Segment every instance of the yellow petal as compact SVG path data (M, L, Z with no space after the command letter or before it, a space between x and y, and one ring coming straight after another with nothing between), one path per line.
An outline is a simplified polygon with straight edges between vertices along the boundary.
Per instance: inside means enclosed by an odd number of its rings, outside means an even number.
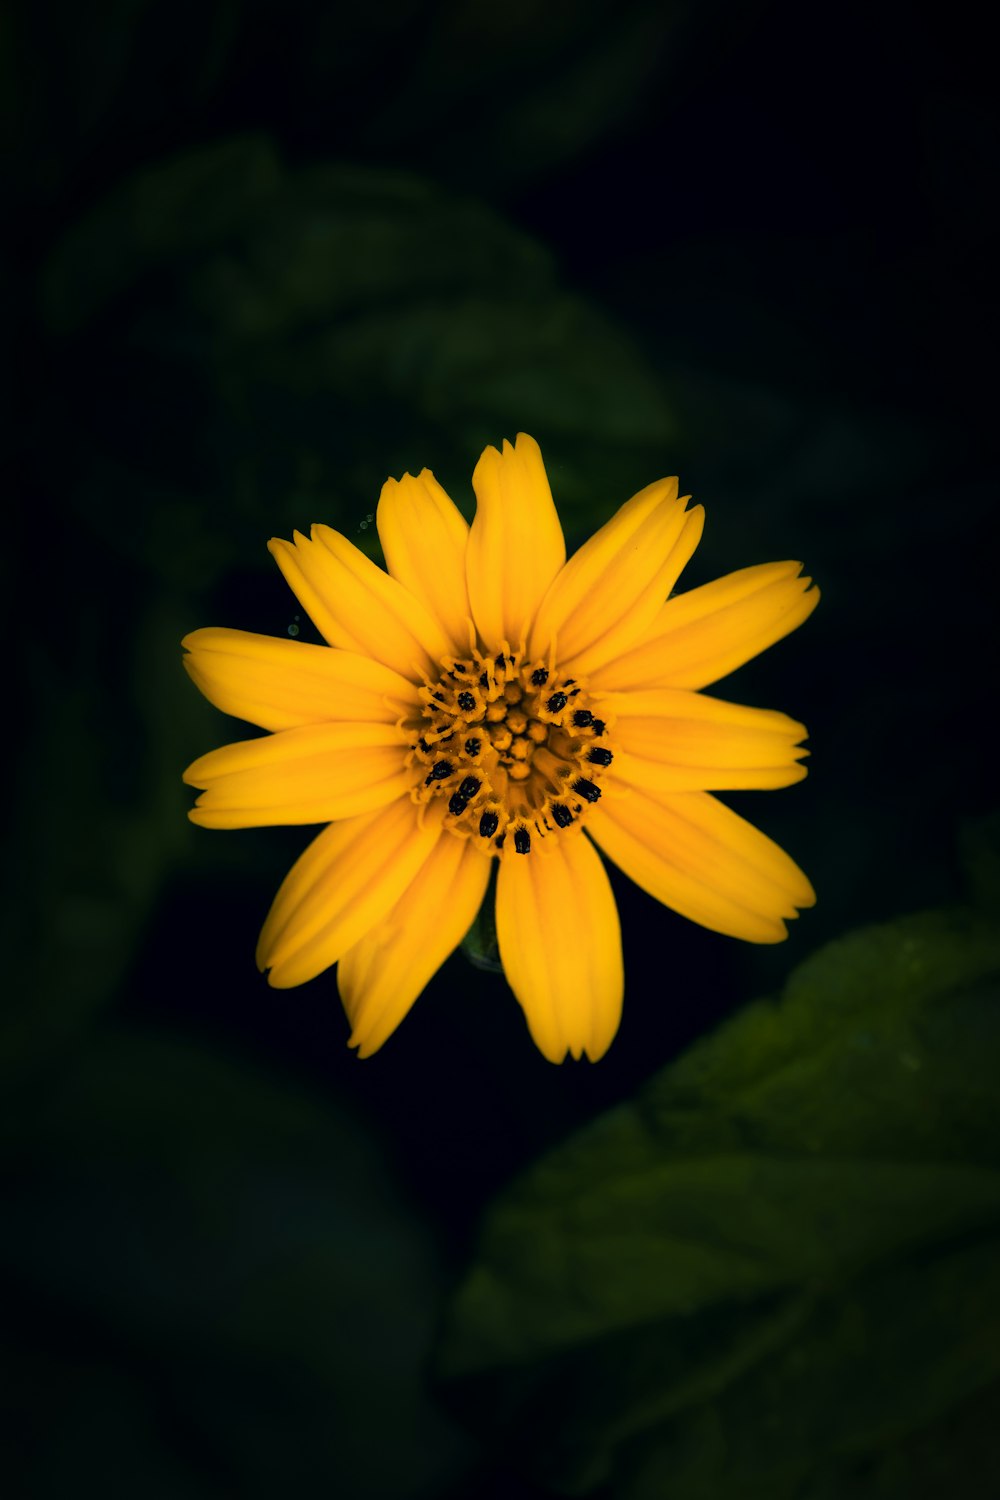
M399 481L390 478L383 487L377 511L377 525L389 573L429 610L447 633L454 653L460 656L468 651L471 613L466 584L466 550L470 526L431 472L425 469L416 477L406 473Z
M524 1011L533 1040L549 1061L562 1062L568 1050L577 1059L585 1052L594 1062L604 1054L616 1034L620 1019L624 980L619 920L614 896L600 857L582 833L551 839L552 849L501 859L497 882L496 921L499 950L507 980Z
M281 824L319 823L366 813L410 791L414 774L405 767L406 744L396 725L351 722L304 726L225 746L200 757L183 773L186 783L204 789L189 817L202 827L235 828Z
M812 579L801 576L801 563L787 562L748 567L666 601L647 638L633 649L606 664L591 676L592 688L620 690L659 687L700 688L716 682L797 628L809 616L819 600L819 589L808 589Z
M449 651L448 638L422 602L370 560L347 539L327 526L313 525L310 540L296 531L293 543L273 538L268 546L294 593L330 645L368 655L412 681Z
M358 1047L361 1058L373 1054L396 1029L432 976L465 936L480 907L488 882L491 862L471 839L450 836L442 837L392 910L339 959L338 982L343 1005L353 1029L349 1044Z
M552 585L538 611L529 645L530 656L546 658L554 641L557 646L560 669L589 674L606 661L629 649L649 631L682 569L694 551L701 536L704 514L700 506L686 512L687 497L678 498L676 477L655 482L628 501L617 514L574 554Z
M798 762L808 753L798 744L806 735L805 727L782 713L734 705L684 689L656 689L600 696L599 705L614 714L614 776L653 793L729 789L772 789L790 785L804 778L807 769Z
M513 446L505 440L502 453L488 446L472 475L478 505L469 536L467 555L468 590L475 620L488 651L496 650L504 640L517 649L523 641L543 595L565 561L565 543L538 446L534 439L521 432Z
M204 628L188 634L181 643L189 653L182 658L186 670L207 699L225 713L273 731L332 720L366 720L372 722L394 722L420 703L416 687L382 664L357 653L226 628Z
M415 877L441 835L441 810L432 806L421 821L414 802L403 797L372 814L335 823L318 835L292 868L278 892L262 930L257 949L258 967L270 970L269 984L286 989L307 981L335 963L391 910Z
M797 909L813 905L816 897L804 873L773 841L707 793L697 792L656 798L634 788L615 798L609 798L588 814L588 828L603 850L632 880L659 901L707 928L752 942L774 943L788 936L784 921L797 916Z

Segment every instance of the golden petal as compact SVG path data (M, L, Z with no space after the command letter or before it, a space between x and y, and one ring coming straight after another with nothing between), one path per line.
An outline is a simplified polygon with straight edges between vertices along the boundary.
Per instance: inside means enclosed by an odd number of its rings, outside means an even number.
M340 534L325 526L313 525L309 539L296 531L293 543L274 538L268 545L292 590L330 645L368 655L412 681L449 651L448 637L426 606Z
M734 789L771 789L790 785L804 778L807 769L799 763L808 752L799 744L806 736L805 727L782 713L739 706L684 689L651 689L628 693L606 693L594 701L614 715L614 776L652 793Z
M516 650L524 639L543 595L565 561L565 543L537 442L521 432L513 446L505 440L502 453L488 446L472 475L478 505L470 532L467 555L468 592L476 624L488 650L495 650L505 641Z
M498 943L506 977L524 1011L533 1040L548 1060L561 1063L568 1051L576 1059L584 1053L594 1062L610 1047L620 1021L624 981L619 917L611 886L599 855L581 832L549 841L553 847L524 856L510 855L501 859L497 885L496 920Z
M199 689L220 711L273 731L333 720L366 720L372 722L394 722L419 704L417 689L397 673L370 658L354 652L225 628L204 628L188 634L182 642L188 653L182 663Z
M421 819L413 801L402 797L378 811L333 824L317 836L289 872L279 890L261 932L257 950L258 967L269 970L270 985L287 989L309 980L336 962L386 916L409 886L441 836L441 810L431 807Z
M801 625L819 602L819 589L809 587L812 579L800 576L802 565L794 561L748 567L666 601L646 638L615 659L609 660L590 676L592 689L621 691L644 688L669 687L701 688L721 679Z
M676 477L655 482L633 497L574 554L549 589L539 609L531 635L529 654L544 659L555 641L561 669L590 674L603 663L629 649L650 630L663 603L700 539L705 514L700 506L689 512L685 509L688 497L678 498Z
M409 792L414 774L405 765L407 748L400 730L393 724L350 722L303 726L224 746L196 759L183 774L185 782L204 790L188 816L203 827L236 828L282 824L320 823L367 813Z
M465 936L478 911L487 888L491 861L472 840L447 835L439 840L418 873L391 911L339 959L338 984L346 1013L353 1029L350 1042L364 1058L377 1051L398 1026L431 978Z
M710 795L701 791L656 798L634 787L617 798L608 798L588 815L588 829L606 853L633 881L662 903L703 926L750 942L774 943L787 937L785 922L815 902L815 893L803 872L773 841Z
M453 652L459 657L468 650L471 613L466 582L466 552L470 527L430 470L424 469L418 476L405 475L398 481L390 478L383 487L377 511L377 525L389 573L422 603L448 634Z

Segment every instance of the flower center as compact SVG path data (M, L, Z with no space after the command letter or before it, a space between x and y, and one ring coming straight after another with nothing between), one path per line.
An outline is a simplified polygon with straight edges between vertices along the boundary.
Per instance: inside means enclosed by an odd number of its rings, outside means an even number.
M474 650L468 659L442 662L438 675L421 689L423 713L405 724L414 737L409 762L419 774L412 794L419 803L443 797L448 805L444 823L456 832L481 839L489 853L502 851L509 833L516 854L529 854L533 841L574 825L601 796L600 779L614 757L606 746L607 722L593 713L583 684L538 661L524 662L521 653L499 652L489 657Z

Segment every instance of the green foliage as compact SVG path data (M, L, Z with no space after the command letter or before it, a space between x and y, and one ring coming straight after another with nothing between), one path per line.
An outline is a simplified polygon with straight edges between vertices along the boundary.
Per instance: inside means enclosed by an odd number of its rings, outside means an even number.
M1000 1457L982 1438L966 1447L975 1416L1000 1397L1000 1100L994 1083L1000 1040L1000 932L985 914L961 909L923 914L856 933L821 950L793 974L781 999L751 1005L650 1081L635 1099L605 1115L542 1160L504 1193L488 1214L478 1255L453 1301L439 1363L453 1401L473 1424L494 1431L538 1477L568 1493L584 1493L605 1482L621 1500L712 1500L716 1496L802 1500L845 1494L898 1497L936 1493L913 1455L952 1441L949 1471L970 1495L992 1495ZM947 1468L940 1454L928 1474Z
M232 565L266 566L266 538L323 519L367 546L375 534L365 526L385 477L429 465L467 506L471 470L483 446L525 429L542 442L569 529L585 530L657 472L673 427L668 401L627 336L604 315L560 288L550 254L480 201L454 196L414 176L333 164L286 171L268 140L252 137L210 145L141 170L96 205L54 245L41 274L41 306L60 372L49 422L74 438L49 458L78 513L115 550L177 588L205 587Z
M465 1443L425 1396L423 1366L441 1286L433 1244L356 1115L261 1070L166 1035L117 1027L96 1038L41 1079L19 1111L17 1161L5 1194L3 1264L16 1292L5 1338L10 1380L4 1405L16 1418L17 1494L43 1496L77 1489L114 1497L203 1495L350 1494L353 1500L432 1494L448 1481L465 1457Z
M60 618L62 599L51 608L61 629L55 646L28 620L20 648L27 671L24 733L16 747L17 798L11 811L20 857L8 864L0 927L6 957L7 991L0 1018L0 1062L20 1067L62 1047L90 1023L127 974L167 872L189 850L191 836L179 774L199 735L210 735L211 711L192 694L178 661L178 641L188 621L164 599L144 608L135 579L107 579L103 589L101 566L75 538L74 560L92 584L85 597L73 599L72 618ZM122 691L123 680L136 683L130 696Z
M267 539L322 519L365 548L378 548L371 517L384 478L432 465L468 510L471 470L483 446L526 428L543 440L568 529L587 530L654 473L672 425L662 391L627 337L605 317L561 289L550 254L487 206L394 171L325 164L288 172L269 139L253 136L209 144L140 169L81 214L52 247L39 274L40 341L47 367L44 430L59 436L36 453L37 468L70 517L45 550L46 629L27 640L26 679L34 699L18 771L25 866L13 872L3 917L18 998L5 1013L0 1049L22 1056L57 1046L115 994L167 875L190 851L180 770L221 733L179 668L179 637L205 619L211 604L197 600L222 581L265 570L290 617L297 608L266 553ZM273 620L247 616L217 622L274 632Z

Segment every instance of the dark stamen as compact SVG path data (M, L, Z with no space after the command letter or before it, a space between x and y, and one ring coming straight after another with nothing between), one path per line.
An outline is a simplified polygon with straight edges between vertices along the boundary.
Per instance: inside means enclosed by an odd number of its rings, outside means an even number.
M429 753L429 746L425 738L421 737L418 740L418 748L424 753Z
M573 820L573 816L568 807L561 803L557 803L552 805L552 813L554 820L559 827L564 828L569 826Z
M549 672L544 668L538 668L533 671L531 678L531 682L536 686L543 686L548 680Z
M498 849L502 849L506 838L506 833L502 833L495 841L495 847Z
M459 789L459 794L467 800L470 800L478 791L481 784L479 779L473 776L467 776L461 783Z
M488 687L488 674L484 671L479 678L479 685L483 687Z
M593 718L593 728L596 735L600 736L604 734L606 729L605 721L598 718Z
M498 817L496 813L491 811L485 811L481 817L479 827L479 832L482 837L487 838L491 838L496 831L498 826Z
M524 855L530 852L531 840L529 831L526 828L520 827L515 830L514 837L514 842L516 853Z
M427 779L428 782L435 780L442 780L453 774L454 769L452 763L447 760L440 760L434 764Z
M567 698L565 694L561 692L556 692L546 701L546 709L551 713L555 714L561 712L565 707L567 702Z
M468 804L468 798L462 796L460 792L456 792L451 797L448 805L450 813L454 816L458 817L466 811Z
M498 671L504 669L506 658L502 652L495 657L494 664Z
M445 698L442 693L437 691L432 694L432 698L437 701L443 703L445 702Z
M592 747L589 752L587 757L589 762L595 764L603 766L607 766L612 763L613 757L611 750L601 747Z
M472 692L464 691L458 694L457 701L458 706L464 713L468 713L475 709L476 702Z
M573 724L578 727L586 727L590 725L594 722L593 715L589 710L582 709L574 712L573 717Z
M466 740L464 747L465 754L471 758L475 757L480 753L481 747L481 741L477 738L473 737Z
M591 803L595 803L601 797L601 789L588 779L580 778L573 783L572 789L581 797Z

